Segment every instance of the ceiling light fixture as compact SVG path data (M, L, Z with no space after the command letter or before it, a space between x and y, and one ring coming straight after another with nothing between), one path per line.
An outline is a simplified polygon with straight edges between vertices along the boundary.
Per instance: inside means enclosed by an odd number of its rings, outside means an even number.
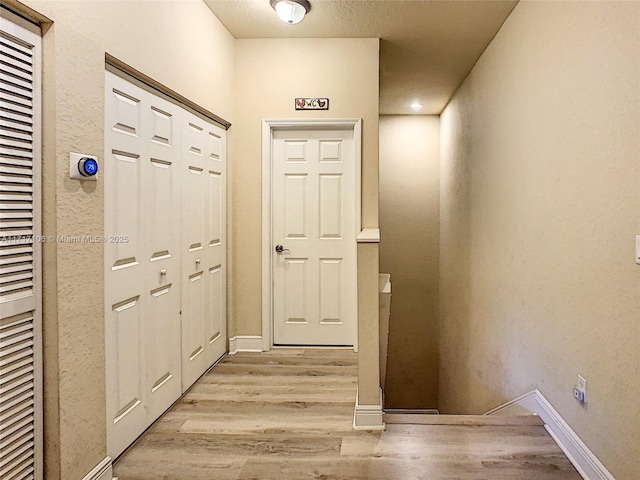
M416 111L420 110L423 106L423 105L417 102L415 102L411 104L410 107L412 110Z
M279 18L284 22L288 24L296 24L302 21L306 13L310 12L311 6L308 0L269 0L272 7L276 12Z

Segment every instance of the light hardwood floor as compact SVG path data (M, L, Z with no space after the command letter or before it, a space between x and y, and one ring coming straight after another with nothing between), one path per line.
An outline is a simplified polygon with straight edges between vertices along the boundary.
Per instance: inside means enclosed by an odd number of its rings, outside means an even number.
M421 425L407 424L411 419L398 417L384 432L353 431L352 425L357 379L357 356L349 350L276 349L264 354L240 354L226 357L128 451L114 465L115 475L121 480L287 480L325 479L346 480L429 480L456 479L579 480L578 474L535 417L512 419L462 417L443 424Z

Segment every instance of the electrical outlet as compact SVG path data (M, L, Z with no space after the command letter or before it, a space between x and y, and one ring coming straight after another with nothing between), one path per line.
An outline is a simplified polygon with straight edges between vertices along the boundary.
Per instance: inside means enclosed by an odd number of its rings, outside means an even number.
M574 387L573 390L573 395L576 400L581 403L584 403L584 396L582 392L583 391L580 391L578 387Z
M640 265L640 235L636 235L635 238L635 258L636 264Z
M573 387L573 395L576 400L582 404L587 404L587 383L586 379L582 376L578 374L578 385Z
M578 388L582 393L583 394L583 398L582 402L585 403L587 402L587 383L586 379L582 376L578 374Z

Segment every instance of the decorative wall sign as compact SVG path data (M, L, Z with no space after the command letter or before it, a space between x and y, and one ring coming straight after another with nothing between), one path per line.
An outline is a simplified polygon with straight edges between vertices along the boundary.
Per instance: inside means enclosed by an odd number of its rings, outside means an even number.
M295 110L329 110L329 98L295 98Z

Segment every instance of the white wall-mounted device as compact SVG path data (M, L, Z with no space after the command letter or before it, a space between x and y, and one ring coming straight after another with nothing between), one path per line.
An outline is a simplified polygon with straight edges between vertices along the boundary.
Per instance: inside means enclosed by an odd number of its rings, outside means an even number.
M587 381L582 375L578 375L578 385L573 387L573 396L579 403L583 405L587 403Z
M98 164L98 159L96 156L74 153L70 153L70 179L89 180L96 181L99 167Z

